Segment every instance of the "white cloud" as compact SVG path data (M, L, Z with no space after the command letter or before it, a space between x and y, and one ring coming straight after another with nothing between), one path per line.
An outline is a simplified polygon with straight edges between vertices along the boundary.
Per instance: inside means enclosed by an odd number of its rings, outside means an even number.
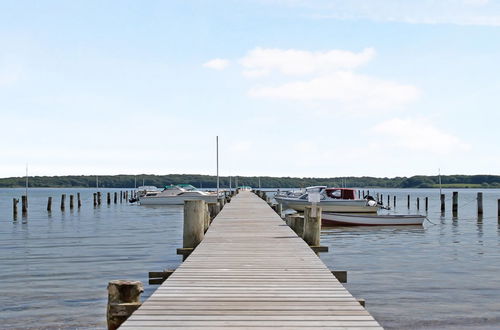
M228 67L230 63L228 60L224 59L217 58L206 62L203 65L204 67L216 70L223 70L227 67Z
M375 55L375 50L372 48L367 48L358 53L344 50L311 51L291 49L261 48L258 47L248 52L246 56L239 61L244 68L243 74L248 77L252 77L265 76L274 71L287 75L298 75L315 74L335 71L341 69L354 69L370 61Z
M372 131L386 138L384 144L386 147L395 146L418 151L427 151L439 154L444 153L448 153L458 151L465 151L470 149L470 145L464 142L458 137L442 131L433 125L429 120L423 119L403 119L395 118L381 123L375 126Z
M381 109L399 106L416 100L419 96L420 92L415 86L400 84L350 72L342 71L311 79L306 81L298 81L282 84L284 85L273 87L258 87L252 88L249 92L250 96L258 98L267 98L306 101L335 101L351 108L364 109Z

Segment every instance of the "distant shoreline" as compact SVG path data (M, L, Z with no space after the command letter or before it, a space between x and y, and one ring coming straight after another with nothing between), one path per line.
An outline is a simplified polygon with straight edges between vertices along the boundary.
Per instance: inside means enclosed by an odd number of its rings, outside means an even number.
M293 188L322 185L337 187L392 188L439 188L439 176L421 176L386 178L366 177L298 178L291 177L247 176L230 177L220 177L220 187L247 185L252 187ZM199 188L216 188L216 176L193 174L181 174L153 175L143 174L137 175L69 176L39 176L29 177L29 186L44 188L94 188L98 184L100 188L121 188L139 186L144 184L160 187L172 184L191 184ZM500 176L494 175L447 175L441 176L442 188L473 188L477 189L500 188ZM0 188L24 188L26 183L24 177L12 177L8 178L0 178Z

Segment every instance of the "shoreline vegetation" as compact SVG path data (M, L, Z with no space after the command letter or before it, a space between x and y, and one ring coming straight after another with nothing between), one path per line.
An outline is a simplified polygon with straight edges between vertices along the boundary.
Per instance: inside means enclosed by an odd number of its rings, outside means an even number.
M319 185L324 185L336 187L393 188L439 188L439 176L420 176L387 178L365 177L339 177L325 178L299 177L238 176L231 177L232 187L246 185L253 187L259 187L259 179L261 188L298 188ZM199 188L216 188L216 176L188 174L151 175L145 174L139 175L65 176L37 176L29 177L29 187L59 188L78 187L96 187L97 176L100 188L128 188L144 184L154 186L161 187L172 184L191 184ZM500 188L500 176L492 175L442 175L441 179L443 188ZM11 177L7 178L0 178L0 188L8 188L25 187L25 177ZM230 181L228 176L220 177L220 188L228 188Z

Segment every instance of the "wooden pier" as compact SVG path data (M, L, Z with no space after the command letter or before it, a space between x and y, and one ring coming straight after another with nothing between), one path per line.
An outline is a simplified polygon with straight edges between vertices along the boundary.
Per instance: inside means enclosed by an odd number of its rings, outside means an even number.
M194 329L268 328L361 329L381 329L381 327L350 293L344 288L325 265L302 239L298 237L266 203L251 192L242 191L232 199L215 218L202 241L185 261L121 326L125 329L171 328Z

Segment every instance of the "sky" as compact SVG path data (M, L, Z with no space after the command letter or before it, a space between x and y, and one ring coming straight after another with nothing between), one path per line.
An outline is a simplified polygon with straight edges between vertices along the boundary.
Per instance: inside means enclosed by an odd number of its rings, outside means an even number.
M445 174L500 174L500 0L433 0L411 1L394 0L308 1L295 0L143 1L47 1L1 0L0 8L0 177L23 176L28 163L30 175L217 173L215 138L219 136L220 175L296 176L303 177L371 176L386 177Z

